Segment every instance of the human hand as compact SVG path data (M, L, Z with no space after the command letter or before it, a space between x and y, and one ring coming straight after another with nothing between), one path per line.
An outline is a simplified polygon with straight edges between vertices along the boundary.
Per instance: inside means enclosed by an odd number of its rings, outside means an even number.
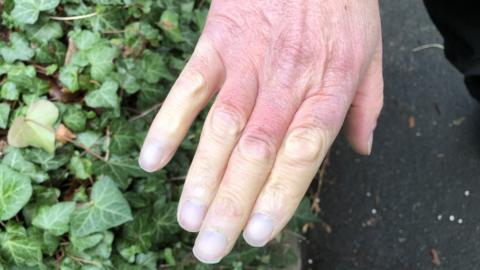
M204 31L191 58L170 92L149 131L140 156L140 164L146 171L156 171L167 164L184 138L196 116L218 91L216 100L206 120L199 145L187 176L179 206L178 221L183 228L192 232L199 232L194 248L194 255L203 262L216 263L230 251L242 230L246 241L253 246L263 246L282 230L292 216L333 141L346 120L347 137L354 149L361 154L370 154L374 128L383 103L382 54L380 20L377 0L345 0L305 1L297 0L257 1L213 0Z

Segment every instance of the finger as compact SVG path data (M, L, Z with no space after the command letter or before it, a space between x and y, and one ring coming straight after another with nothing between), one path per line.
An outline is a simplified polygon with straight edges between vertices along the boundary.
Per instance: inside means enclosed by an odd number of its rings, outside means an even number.
M364 155L368 155L371 153L373 141L373 136L379 115L383 106L383 85L382 62L382 55L380 50L374 58L362 82L359 87L349 112L346 123L346 135L348 140L356 152Z
M215 263L221 260L232 248L247 220L256 198L264 183L273 165L277 150L292 118L300 102L298 98L293 98L283 90L278 90L273 87L274 91L264 91L260 88L254 110L242 135L230 158L228 165L215 197L208 211L194 246L193 252L198 259L206 263ZM275 93L275 97L269 95Z
M262 246L279 233L293 215L323 159L340 129L349 106L349 99L340 97L336 95L318 95L309 98L302 104L290 126L267 182L259 195L244 231L243 236L247 243L257 247ZM338 93L345 93L345 91L338 91Z
M252 111L257 93L257 81L255 73L246 68L234 68L239 71L229 74L205 122L200 141L195 155L186 178L179 205L177 217L180 226L188 231L197 232L200 228L208 207L212 201L223 175L232 151Z
M151 126L144 143L140 156L139 163L142 168L147 171L154 171L159 169L166 165L172 157L186 135L190 126L200 111L205 107L212 96L223 82L224 74L224 67L220 56L210 42L205 38L201 38L198 43L194 52L191 58L175 83L166 99L162 107L156 116Z

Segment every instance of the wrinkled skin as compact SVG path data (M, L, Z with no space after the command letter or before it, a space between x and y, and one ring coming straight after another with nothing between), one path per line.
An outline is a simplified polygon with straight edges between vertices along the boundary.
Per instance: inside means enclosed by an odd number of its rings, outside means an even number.
M207 263L216 263L229 253L242 231L245 239L251 246L263 246L282 230L294 213L333 141L345 122L347 137L353 148L361 154L368 155L371 151L374 128L383 103L382 54L380 20L377 0L264 0L213 0L206 26L193 55L165 101L163 106L152 124L141 153L140 164L146 171L155 171L166 165L185 136L192 121L214 95L218 94L205 123L199 146L187 176L178 211L178 223L186 230L199 233L193 251L198 260Z

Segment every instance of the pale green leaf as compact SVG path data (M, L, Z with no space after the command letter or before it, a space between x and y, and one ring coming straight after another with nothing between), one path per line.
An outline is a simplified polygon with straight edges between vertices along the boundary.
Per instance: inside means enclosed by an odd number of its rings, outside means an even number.
M48 152L53 153L55 145L55 134L52 126L58 118L59 112L55 105L49 101L45 100L41 100L32 104L29 108L25 117L20 116L16 118L9 131L7 137L9 144L15 147L23 147L32 146L44 149Z

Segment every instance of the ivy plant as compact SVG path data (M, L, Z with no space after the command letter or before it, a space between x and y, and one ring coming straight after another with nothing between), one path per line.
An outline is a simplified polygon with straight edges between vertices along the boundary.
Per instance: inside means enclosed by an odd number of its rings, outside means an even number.
M181 230L176 221L176 209L184 178L198 142L206 112L202 113L171 163L164 169L151 175L143 171L137 165L139 151L149 125L192 51L202 29L208 12L209 0L0 0L1 21L0 26L0 269L56 269L69 270L126 269L264 269L281 268L297 260L281 234L267 248L254 249L242 242L217 266L202 265L190 254L195 236ZM306 223L316 220L306 199L288 229L299 233Z

